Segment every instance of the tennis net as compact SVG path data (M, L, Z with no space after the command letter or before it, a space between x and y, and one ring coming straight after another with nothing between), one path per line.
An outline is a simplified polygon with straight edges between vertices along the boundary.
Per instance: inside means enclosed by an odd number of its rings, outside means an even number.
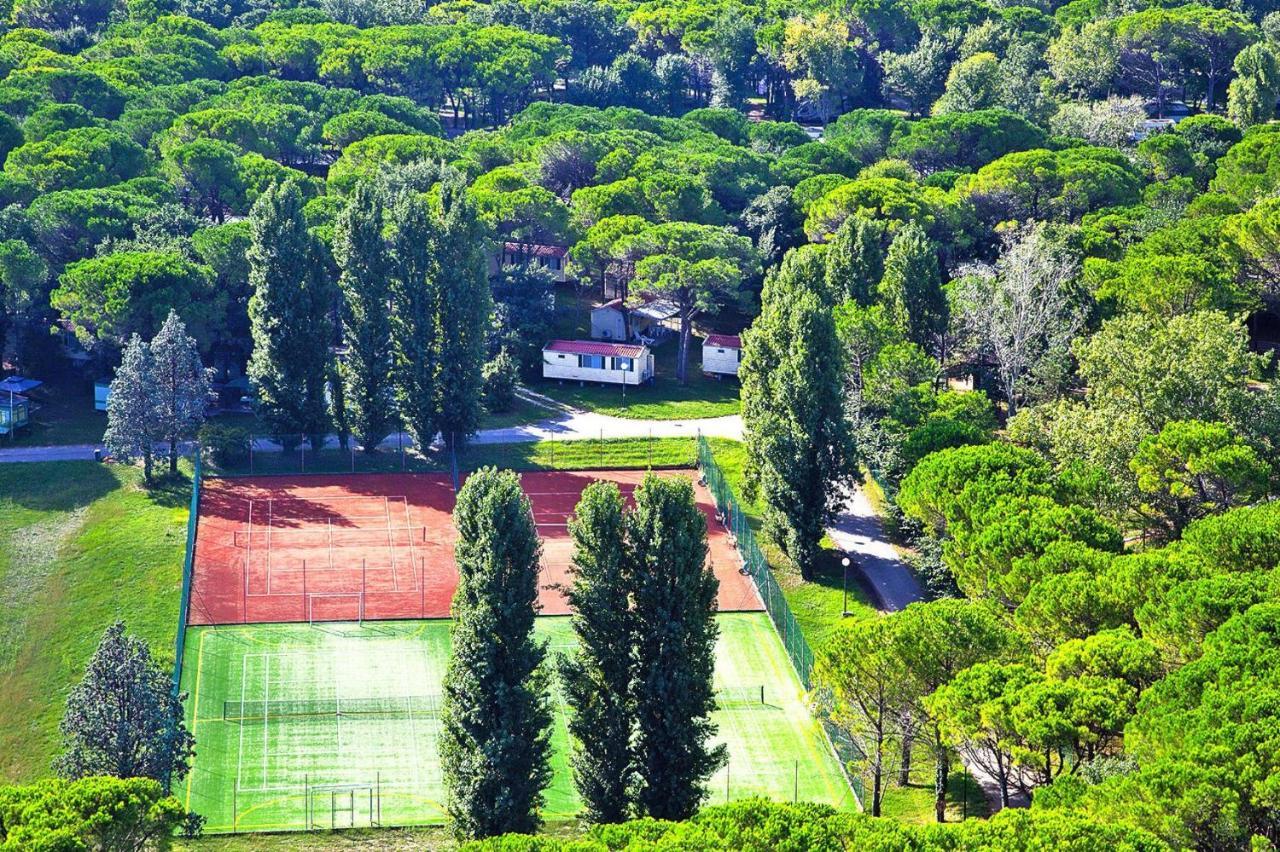
M251 722L290 718L364 717L432 718L440 715L443 704L443 694L426 694L428 695L276 700L224 701L223 720L230 722Z

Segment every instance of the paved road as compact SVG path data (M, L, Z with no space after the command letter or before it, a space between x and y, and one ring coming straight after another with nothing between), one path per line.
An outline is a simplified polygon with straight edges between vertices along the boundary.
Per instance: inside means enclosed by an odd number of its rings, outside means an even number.
M849 498L842 514L827 532L839 548L851 555L852 564L875 593L877 608L883 611L897 611L916 601L925 600L920 585L887 539L882 521L863 489L859 488Z
M920 585L887 538L882 519L860 487L851 495L842 514L827 531L839 548L852 554L852 564L875 593L877 609L886 612L898 611L913 602L925 600ZM998 781L975 763L962 758L964 764L982 789L992 814L1000 809ZM1029 803L1017 790L1011 790L1011 800L1014 806L1026 807Z
M572 410L549 410L547 419L526 425L481 431L472 441L476 444L522 443L549 440L561 441L606 438L657 438L692 437L701 432L704 436L742 439L742 422L738 415L704 419L662 421L634 420ZM59 446L6 448L0 446L0 463L81 460L93 460L97 444ZM380 446L390 449L400 445L413 446L408 434L388 437ZM281 450L280 446L269 439L259 439L254 442L254 452L269 452ZM337 446L337 436L330 436L326 445Z

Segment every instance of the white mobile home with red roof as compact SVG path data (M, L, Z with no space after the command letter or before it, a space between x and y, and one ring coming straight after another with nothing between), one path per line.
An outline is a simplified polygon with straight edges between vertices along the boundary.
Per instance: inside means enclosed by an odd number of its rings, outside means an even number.
M652 379L654 374L654 359L647 346L630 344L575 340L552 340L543 348L543 378L625 385L640 385Z
M742 344L739 336L731 335L709 334L704 341L702 350L703 358L703 373L715 375L737 375L741 357Z

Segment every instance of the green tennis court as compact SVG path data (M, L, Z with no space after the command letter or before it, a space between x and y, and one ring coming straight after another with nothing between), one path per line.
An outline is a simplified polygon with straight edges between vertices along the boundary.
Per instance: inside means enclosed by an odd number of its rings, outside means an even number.
M189 808L205 816L209 832L296 830L376 825L401 826L443 822L445 797L437 747L441 685L448 658L450 621L438 620L311 626L299 624L188 628L183 674L187 719L197 741L194 767L181 792ZM720 738L729 745L729 766L709 782L711 803L757 795L824 802L852 809L856 803L820 730L805 708L803 692L766 613L720 614L716 682L721 708L714 715ZM566 708L558 705L553 740L554 777L543 816L550 821L571 818L580 808L569 771ZM571 649L574 639L568 618L540 618L537 627L554 652Z

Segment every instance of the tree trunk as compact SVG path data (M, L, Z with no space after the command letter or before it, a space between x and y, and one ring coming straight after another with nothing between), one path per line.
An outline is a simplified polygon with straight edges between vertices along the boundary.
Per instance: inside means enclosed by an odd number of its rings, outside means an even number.
M881 805L883 793L882 788L882 767L878 764L873 771L872 814L873 818L881 816Z
M687 384L687 367L688 347L691 336L692 324L692 313L682 312L677 369L677 377L682 385Z
M938 823L946 823L946 799L949 776L949 760L950 756L948 750L941 740L940 736L935 731L935 741L934 746L936 767L935 776L935 818Z
M146 448L143 453L144 475L144 483L151 484L153 473L153 456L151 448Z
M904 734L902 740L901 759L898 777L898 786L903 787L908 786L910 782L911 762L911 755L913 743L913 737Z
M169 471L171 475L177 473L178 461L178 442L175 436L169 442Z

